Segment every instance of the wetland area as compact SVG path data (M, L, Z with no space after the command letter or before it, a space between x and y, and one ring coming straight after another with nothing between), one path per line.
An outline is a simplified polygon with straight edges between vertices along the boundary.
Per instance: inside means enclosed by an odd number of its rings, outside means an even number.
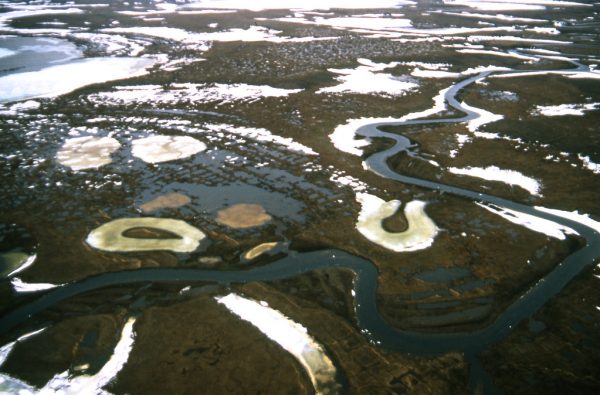
M396 0L356 1L268 0L0 1L0 394L595 394L600 392L600 99L600 3L590 1L528 0Z

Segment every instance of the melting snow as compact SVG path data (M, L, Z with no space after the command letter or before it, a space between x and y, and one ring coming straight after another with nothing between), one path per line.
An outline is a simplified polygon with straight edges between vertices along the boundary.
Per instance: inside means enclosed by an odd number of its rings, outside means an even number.
M317 155L317 153L310 148L297 142L292 139L279 136L273 134L269 131L265 129L256 128L240 127L224 124L218 125L205 125L206 128L211 131L217 132L225 130L229 133L249 138L261 142L269 142L284 146L289 150L308 155Z
M260 26L251 26L246 29L235 28L225 31L215 32L193 33L182 29L165 27L140 27L118 28L110 28L104 29L101 31L112 33L135 34L166 39L178 42L185 45L194 47L198 50L209 50L208 42L212 41L227 42L239 41L246 42L257 42L261 41L276 42L297 42L323 40L333 40L337 37L304 37L294 38L278 36L282 31L275 30Z
M232 293L225 296L216 298L217 302L226 306L228 310L242 319L249 322L269 338L278 344L296 358L305 369L312 383L317 394L339 393L339 385L335 380L336 368L321 345L316 342L307 332L306 328L288 318L280 312L269 307L266 302L258 302Z
M583 116L585 112L600 109L600 103L586 103L584 104L566 104L550 106L536 106L536 109L532 113L533 115L540 114L546 116L564 116L566 115Z
M101 167L111 162L111 154L120 148L120 144L116 139L109 137L101 137L103 138L88 136L67 139L56 155L58 162L65 166L67 166L76 171Z
M584 166L595 174L600 174L600 164L592 162L589 156L585 156L581 154L578 154L578 158L582 161Z
M474 133L478 131L480 127L486 124L495 122L504 119L502 115L495 114L485 110L478 108L470 106L463 102L461 105L466 109L477 113L478 117L468 121L467 126L468 130Z
M417 88L418 84L414 82L401 79L390 74L377 72L387 68L395 67L398 63L380 64L374 63L366 59L359 59L360 66L355 69L329 69L329 71L340 75L335 79L342 83L331 87L322 88L316 93L348 93L371 94L377 94L390 97L403 95L407 92Z
M568 234L577 235L578 233L572 229L556 223L552 221L506 208L490 204L476 203L479 206L493 213L498 215L515 224L523 226L531 230L560 240L564 240Z
M112 381L121 370L129 358L130 353L133 347L135 337L133 328L136 318L129 318L122 330L120 338L108 362L95 375L87 375L75 376L68 370L60 374L54 376L39 392L45 394L49 393L56 394L90 394L109 395L107 391L101 389Z
M568 1L550 0L525 0L521 1L509 0L491 0L487 1L471 0L443 0L444 4L451 5L461 5L482 10L490 11L513 10L544 10L548 6L556 7L575 6L589 6L592 4L587 4Z
M102 92L93 94L88 97L90 101L100 104L118 105L129 104L176 104L184 102L195 103L201 103L219 101L220 105L238 102L254 102L266 97L283 97L303 91L299 89L282 89L264 85L232 84L198 84L184 83L182 84L172 84L167 87L156 85L122 86L111 92Z
M132 141L132 155L139 158L148 163L158 163L187 158L199 152L206 150L206 145L190 136L154 136L138 139Z
M459 168L451 167L447 170L454 174L471 176L491 181L498 181L510 185L515 185L527 190L531 195L541 196L540 192L541 186L540 182L533 178L525 176L518 171L501 169L495 166L489 166L485 168L475 167Z
M396 8L403 5L408 5L415 4L415 1L399 0L373 0L367 3L357 0L257 0L250 2L242 0L195 0L185 7L187 8L202 8L225 9L244 9L254 11L259 11L269 9L291 9L314 10L327 10L333 8L349 9L380 8Z
M29 283L23 282L20 278L16 277L11 280L11 284L15 292L20 293L35 292L39 291L46 290L62 286L63 284L39 283Z

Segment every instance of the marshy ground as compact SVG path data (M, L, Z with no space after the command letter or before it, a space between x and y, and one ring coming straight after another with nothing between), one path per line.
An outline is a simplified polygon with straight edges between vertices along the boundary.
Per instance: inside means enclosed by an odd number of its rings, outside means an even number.
M273 11L234 4L226 11L218 1L112 3L80 2L0 2L0 247L2 270L0 306L3 318L49 291L101 274L147 268L181 268L181 279L103 286L60 301L3 331L0 392L56 390L86 383L92 393L409 393L419 394L597 392L600 388L597 351L599 314L597 257L581 263L582 269L567 285L546 293L542 308L518 320L502 340L478 348L470 344L437 353L407 353L376 341L357 319L356 274L347 268L332 266L294 273L283 279L239 282L185 281L185 269L237 272L273 265L289 256L323 250L341 250L370 262L377 269L376 298L379 313L392 330L428 335L471 333L486 329L572 254L585 248L586 237L556 224L499 211L466 198L381 177L364 165L366 159L393 146L390 138L363 138L357 130L362 124L389 122L433 109L414 118L434 121L380 128L385 132L407 137L411 147L386 159L386 165L397 174L459 187L535 207L553 209L600 232L600 140L599 5L591 2L493 2L478 5L471 1L381 2L376 9L362 9L351 2L343 9L292 1ZM91 232L112 220L141 217L177 219L206 234L194 250L107 251L85 241ZM231 293L260 303L306 329L307 342L333 364L335 374L320 376L302 363L302 357L217 300ZM416 200L427 203L423 215L435 223L418 250L391 249L364 236L357 227L363 193L383 201L400 200L399 211L379 224L378 234L408 232L405 205ZM459 90L453 98L477 110L481 123L438 121L464 116L444 95L446 89L483 71L491 74ZM133 226L122 235L127 239L180 239L174 228ZM121 346L123 329L132 318L135 336L129 348ZM22 335L47 328L12 345ZM108 377L97 374L114 365Z

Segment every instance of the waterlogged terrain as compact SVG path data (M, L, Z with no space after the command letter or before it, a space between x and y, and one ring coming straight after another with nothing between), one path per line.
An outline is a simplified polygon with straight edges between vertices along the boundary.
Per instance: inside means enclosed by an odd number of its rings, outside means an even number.
M454 1L266 1L208 0L135 2L79 0L73 1L0 1L0 312L0 393L179 394L255 393L378 394L587 394L600 392L599 332L600 192L600 5L590 1L526 0Z

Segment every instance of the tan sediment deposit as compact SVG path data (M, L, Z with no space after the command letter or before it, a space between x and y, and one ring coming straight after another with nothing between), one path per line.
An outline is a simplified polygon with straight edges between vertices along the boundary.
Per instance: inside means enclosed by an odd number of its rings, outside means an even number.
M276 242L269 242L267 243L263 243L254 247L248 251L243 255L243 258L247 260L251 260L260 256L263 254L268 252L272 250L276 247L278 243Z
M266 212L263 207L257 204L247 204L237 204L219 211L217 215L217 222L228 226L232 228L239 229L254 227L259 226L269 221L272 217L268 214Z
M364 193L357 194L357 201L362 205L356 225L357 230L369 240L386 248L397 252L418 250L428 248L437 234L438 230L434 222L429 218L425 212L425 202L414 200L406 204L404 212L408 225L407 231L395 233L386 231L383 227L382 221L391 216L397 211L401 204L399 200L385 201L375 196Z
M160 250L168 250L176 252L192 252L197 249L200 243L206 236L203 232L181 220L165 218L121 218L106 223L91 231L85 241L91 246L101 250L115 252L149 251ZM181 238L168 238L164 239L128 237L124 235L125 232L136 228L147 228L160 230L175 234Z
M170 193L163 195L159 196L152 200L141 205L140 204L140 209L145 213L153 212L154 211L165 208L177 208L185 205L190 203L191 199L187 196L183 194L179 193Z

